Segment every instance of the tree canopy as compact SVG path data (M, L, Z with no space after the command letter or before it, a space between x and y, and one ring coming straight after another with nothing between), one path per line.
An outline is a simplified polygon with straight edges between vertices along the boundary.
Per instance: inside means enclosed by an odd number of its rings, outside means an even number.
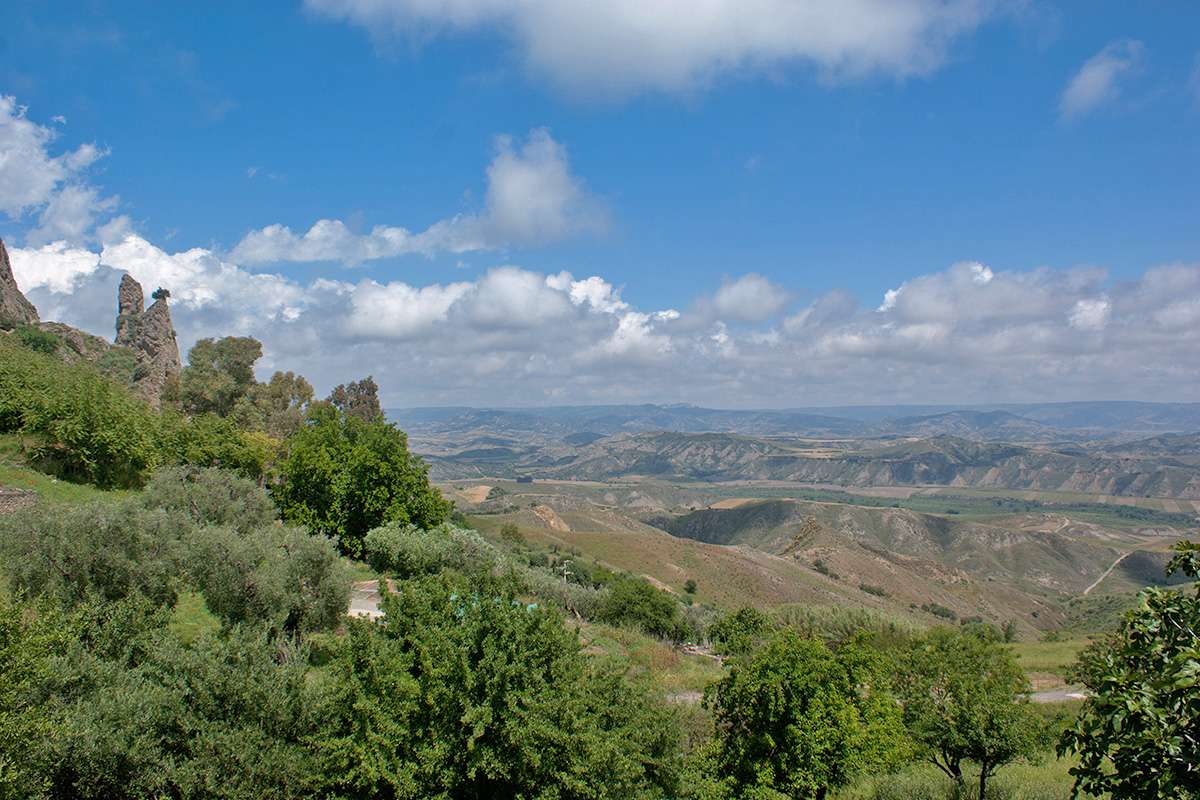
M364 536L372 529L390 522L410 523L423 528L431 528L447 520L451 506L429 482L425 463L409 452L405 434L379 417L368 421L347 413L325 402L311 408L301 429L289 440L287 455L278 463L279 482L272 490L285 519L336 540L344 553L362 557Z
M255 383L253 366L262 355L262 345L258 340L248 337L224 337L220 339L207 338L197 341L188 354L188 364L182 371L180 377L180 397L184 410L190 413L211 412L223 417L229 415L238 401L248 393Z
M959 628L938 627L914 642L902 660L897 688L904 708L904 721L923 757L962 786L964 761L976 762L980 767L979 796L985 796L987 782L997 768L1036 751L1041 731L1040 719L1028 702L1029 683L1009 649L988 629L982 626Z
M1064 733L1059 746L1060 753L1077 753L1081 763L1072 769L1076 790L1095 795L1107 794L1115 800L1138 799L1200 798L1200 584L1193 593L1153 588L1143 590L1137 607L1126 614L1117 632L1082 652L1074 677L1090 692L1075 725ZM1200 544L1180 542L1166 572L1168 576L1177 571L1193 579L1200 577Z
M785 631L777 633L749 658L735 662L726 676L707 690L704 703L712 711L717 726L714 770L731 796L780 796L794 798L823 798L866 770L885 770L897 764L904 752L900 710L887 690L883 666L859 643L848 643L836 653L820 641Z
M337 408L351 416L367 421L372 421L383 416L382 410L378 397L378 387L372 376L368 376L364 379L336 386L327 399L331 403Z

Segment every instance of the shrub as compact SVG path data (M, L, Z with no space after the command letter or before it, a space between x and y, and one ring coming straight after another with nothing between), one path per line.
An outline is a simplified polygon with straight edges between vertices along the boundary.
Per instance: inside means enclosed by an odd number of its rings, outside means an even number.
M57 352L60 342L59 337L52 333L31 325L23 325L14 329L13 333L19 342L28 349L38 352L52 355Z
M677 797L678 735L670 711L645 688L586 660L576 637L553 610L526 607L505 585L488 581L470 582L442 576L407 581L383 600L384 625L351 624L346 642L333 662L322 753L327 784L317 793L324 797Z
M884 771L899 764L906 751L898 704L881 686L885 683L881 664L869 651L849 644L835 653L819 640L802 638L790 631L779 632L750 658L733 664L726 676L706 690L704 704L712 710L717 726L715 771L732 797L821 798L867 771Z
M17 431L26 435L29 458L39 466L67 479L94 483L102 487L140 486L159 461L154 435L157 420L148 407L119 385L96 372L89 364L67 365L50 356L28 350L6 340L0 342L0 431Z
M651 635L678 641L686 637L688 633L681 617L679 604L668 594L639 579L628 577L619 577L610 584L610 592L600 610L599 619L609 624L620 626L626 625L638 628Z
M500 535L503 540L513 544L520 544L524 543L525 539L517 525L513 523L505 523L500 530Z
M719 653L731 655L744 655L753 651L761 639L768 635L774 628L771 618L756 608L744 607L735 612L725 615L712 624L706 632Z
M188 417L166 410L161 417L159 444L168 463L193 465L200 467L223 467L249 478L258 479L262 477L268 454L261 441L240 430L233 421L208 413Z
M326 539L312 536L302 529L272 525L244 533L228 527L207 526L196 529L187 539L187 574L204 596L208 608L227 626L249 623L265 623L274 630L293 635L331 628L339 623L348 606L350 583L347 567L339 560L333 543Z
M958 617L957 613L945 606L934 602L921 604L921 610L938 617L944 619L951 621L957 621Z
M191 525L217 525L229 527L241 534L272 524L277 516L277 510L265 491L254 482L230 472L214 468L182 466L161 469L133 501L147 509L161 509L184 517Z
M335 539L343 552L361 558L364 538L371 529L393 522L431 528L445 522L452 507L428 481L427 468L419 458L409 453L405 434L379 417L368 422L343 412L324 402L310 409L304 427L287 442L288 452L278 466L280 481L271 491L285 519Z
M37 507L0 518L0 564L8 573L11 587L24 596L46 596L71 607L95 596L112 602L138 593L161 605L172 605L175 600L180 551L178 519L163 511L140 508L130 503L58 508L53 514Z
M859 589L864 592L872 595L884 598L890 597L891 593L883 587L876 585L863 583L859 585Z
M411 525L393 523L371 530L364 539L364 556L370 566L377 571L403 578L434 574L446 569L462 571L478 571L490 569L497 559L497 555L489 544L472 531L456 529L446 525L427 530Z

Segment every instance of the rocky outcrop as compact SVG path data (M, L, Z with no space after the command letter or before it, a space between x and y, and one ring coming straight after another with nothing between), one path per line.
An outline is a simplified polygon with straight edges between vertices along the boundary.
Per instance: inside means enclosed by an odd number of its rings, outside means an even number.
M118 291L118 314L116 326L116 343L132 347L137 338L137 323L144 311L144 297L141 285L126 273L122 278Z
M37 324L38 316L36 309L19 290L12 272L9 256L2 240L0 240L0 329L11 329L20 325Z
M144 295L141 285L129 275L124 275L118 291L118 308L116 344L127 347L139 354L140 373L135 389L156 408L160 405L164 388L177 379L181 370L181 360L168 305L169 292L160 289L153 293L154 302L148 308L144 308Z

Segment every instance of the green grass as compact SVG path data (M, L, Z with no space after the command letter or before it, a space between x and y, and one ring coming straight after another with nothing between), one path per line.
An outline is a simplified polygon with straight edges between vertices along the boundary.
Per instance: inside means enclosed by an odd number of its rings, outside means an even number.
M1064 679L1069 669L1075 662L1080 651L1091 643L1088 638L1070 638L1059 641L1020 642L1012 644L1012 648L1019 665L1028 673L1050 673Z
M203 598L199 593L188 590L180 593L168 628L185 644L189 644L204 633L216 633L220 628L220 623L208 609Z
M950 779L931 765L913 765L895 774L865 777L855 784L834 795L835 800L974 800L977 796L976 784L978 773L968 768L966 777L969 790L960 797ZM1057 759L1048 754L1042 763L1019 763L1001 767L989 782L987 800L1068 800L1071 796L1072 778L1067 770L1076 762L1070 759Z
M11 487L35 491L41 501L52 504L82 504L98 501L113 501L128 496L131 492L124 490L105 491L88 484L79 484L61 480L33 469L24 463L18 436L11 434L0 435L0 486Z
M599 656L610 656L627 659L634 670L647 672L658 686L667 694L702 692L708 684L723 676L723 668L717 660L704 656L686 654L667 643L638 632L606 625L585 623L580 628L580 639L588 653Z

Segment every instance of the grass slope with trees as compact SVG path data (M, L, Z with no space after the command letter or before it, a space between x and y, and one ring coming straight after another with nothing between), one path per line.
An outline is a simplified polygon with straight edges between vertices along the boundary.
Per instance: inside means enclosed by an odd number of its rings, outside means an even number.
M434 487L400 431L383 420L371 379L338 387L326 401L314 401L307 381L285 372L258 384L252 370L262 348L248 338L198 342L164 412L150 411L117 382L6 337L0 339L0 427L27 469L120 492L48 497L0 521L0 798L833 798L942 797L1053 797L1077 789L1113 797L1196 797L1199 596L1175 590L1148 590L1107 642L1083 655L1078 673L1092 693L1074 720L1030 705L1028 683L1001 631L980 622L924 629L789 610L718 609L667 593L637 577L526 543L514 528L488 539L467 527ZM708 639L714 648L698 707L668 693L653 664L684 639ZM346 617L352 579L379 576L382 616L376 621ZM1172 566L1195 578L1196 548L1181 546ZM1055 741L1066 761L1050 761Z

